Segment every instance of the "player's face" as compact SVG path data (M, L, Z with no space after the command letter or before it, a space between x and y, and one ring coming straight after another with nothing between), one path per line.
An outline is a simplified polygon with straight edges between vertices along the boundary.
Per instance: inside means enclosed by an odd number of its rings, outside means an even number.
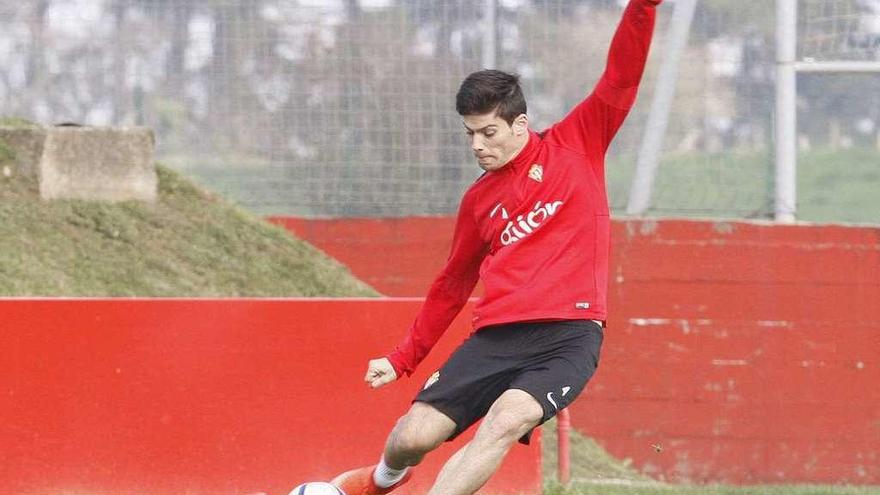
M494 171L500 169L510 161L523 147L528 138L527 117L523 114L519 116L513 121L512 125L492 112L484 115L468 115L463 117L463 123L467 134L469 138L472 151L482 169L486 171Z

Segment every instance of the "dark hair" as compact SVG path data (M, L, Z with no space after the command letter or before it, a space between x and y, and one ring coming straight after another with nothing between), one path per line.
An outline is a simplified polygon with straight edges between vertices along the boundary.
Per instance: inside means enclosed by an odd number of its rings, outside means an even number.
M501 71L488 69L471 73L462 83L456 96L456 109L460 116L485 114L494 110L499 117L511 124L516 117L527 112L527 105L519 81L519 76Z

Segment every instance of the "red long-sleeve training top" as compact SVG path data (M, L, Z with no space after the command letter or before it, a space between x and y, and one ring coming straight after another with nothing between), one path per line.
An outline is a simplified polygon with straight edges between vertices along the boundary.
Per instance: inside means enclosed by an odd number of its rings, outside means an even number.
M633 104L646 62L655 23L655 7L661 0L630 0L612 41L606 69L593 92L562 120L540 134L531 132L525 148L498 171L485 173L465 193L460 204L450 256L429 291L425 301L405 340L387 356L398 375L410 375L439 339L467 301L480 277L484 281L485 295L477 302L473 316L474 329L515 321L583 319L605 320L610 242L610 224L605 182L604 161L607 148Z

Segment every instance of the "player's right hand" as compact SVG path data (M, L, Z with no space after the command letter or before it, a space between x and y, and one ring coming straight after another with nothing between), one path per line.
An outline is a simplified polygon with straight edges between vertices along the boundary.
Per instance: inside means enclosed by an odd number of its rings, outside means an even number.
M369 360L368 369L365 376L365 381L374 389L379 388L398 379L396 372L390 362L387 358L380 358L378 359Z

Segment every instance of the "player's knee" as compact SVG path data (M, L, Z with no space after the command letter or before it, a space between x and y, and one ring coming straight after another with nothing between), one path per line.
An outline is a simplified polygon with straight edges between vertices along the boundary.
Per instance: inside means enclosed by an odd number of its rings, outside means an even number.
M445 440L433 432L437 430L427 423L428 419L421 415L409 413L400 419L392 432L391 439L391 447L396 451L406 455L413 456L422 455L435 449Z

